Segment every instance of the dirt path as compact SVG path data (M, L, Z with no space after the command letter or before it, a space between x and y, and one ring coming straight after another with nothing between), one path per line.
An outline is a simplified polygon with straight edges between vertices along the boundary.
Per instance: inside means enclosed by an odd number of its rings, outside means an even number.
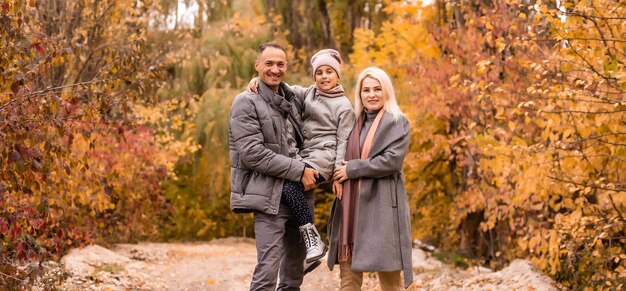
M120 244L109 250L99 246L90 246L80 250L74 250L62 259L64 270L70 275L61 287L68 290L247 290L256 260L256 253L253 239L228 238L205 243L156 243ZM414 249L413 255L415 282L410 290L557 290L553 281L539 273L525 261L515 261L508 267L498 272L492 272L488 269L474 270L466 270L452 269L418 249ZM322 266L306 276L302 287L303 291L337 290L339 285L338 267L330 272L323 261ZM380 290L374 274L365 274L363 290Z

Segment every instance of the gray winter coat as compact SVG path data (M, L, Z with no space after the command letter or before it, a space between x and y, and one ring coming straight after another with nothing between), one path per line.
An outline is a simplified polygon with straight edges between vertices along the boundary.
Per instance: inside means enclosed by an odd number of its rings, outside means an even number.
M296 137L301 148L303 138L300 131L301 123L301 112L302 104L295 102L294 93L282 82L281 87L286 97L276 94L263 83L259 81L259 93L243 92L236 96L231 107L229 126L229 145L231 169L231 191L230 200L231 210L235 212L250 212L255 210L270 214L277 214L279 208L284 179L300 182L304 170L305 164L296 157L290 157L287 142L283 137L282 133L289 119L294 125ZM281 110L285 112L290 114L281 114Z
M356 179L361 178L361 188L358 197L356 207L354 233L354 244L352 254L352 271L369 272L379 271L383 272L403 270L406 289L413 282L412 263L411 227L408 200L402 172L403 162L409 146L410 132L409 121L402 115L395 121L390 113L386 113L381 120L375 135L369 155L367 160L352 160L348 162L346 170L349 179ZM332 208L328 226L329 239L328 266L331 270L338 261L338 242L341 214L341 201L336 199Z
M296 86L290 86L303 106L303 114L302 112L303 124L304 145L300 154L304 161L320 172L326 181L330 181L334 167L341 164L344 159L348 137L354 125L355 119L354 111L350 102L347 97L343 96L339 97L326 97L316 96L316 87L313 85L307 88Z

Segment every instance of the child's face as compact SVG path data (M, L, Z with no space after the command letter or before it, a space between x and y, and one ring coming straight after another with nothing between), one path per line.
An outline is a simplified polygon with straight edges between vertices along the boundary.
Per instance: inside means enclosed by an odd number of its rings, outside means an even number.
M315 75L315 81L318 88L322 90L327 91L333 88L337 85L339 78L335 70L331 67L326 65L322 65L316 70Z

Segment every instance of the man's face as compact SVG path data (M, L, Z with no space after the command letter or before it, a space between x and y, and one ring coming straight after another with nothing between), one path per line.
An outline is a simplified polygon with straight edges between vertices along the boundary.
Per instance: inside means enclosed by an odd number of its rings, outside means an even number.
M267 47L259 56L255 63L255 68L258 73L261 80L264 83L275 92L277 92L279 85L283 80L287 65L285 52L277 48L271 47Z

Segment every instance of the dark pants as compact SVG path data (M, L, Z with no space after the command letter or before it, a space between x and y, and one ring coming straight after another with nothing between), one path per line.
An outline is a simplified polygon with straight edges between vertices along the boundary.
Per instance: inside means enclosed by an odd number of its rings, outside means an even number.
M303 280L303 262L306 255L306 249L300 235L297 222L289 207L285 205L281 204L277 215L272 215L256 211L254 214L254 223L257 253L257 262L250 287L250 290L276 290L277 281L277 277L280 276L280 282L277 290L299 290ZM306 195L305 200L309 206L309 211L313 210L313 202L312 195Z
M313 211L308 205L305 197L305 193L303 184L298 182L298 183L287 180L285 180L283 186L282 194L281 199L281 203L287 205L291 210L297 221L299 226L302 226L308 223L314 224L314 220ZM325 181L325 179L320 175L315 181L316 185ZM308 164L307 167L312 168Z

